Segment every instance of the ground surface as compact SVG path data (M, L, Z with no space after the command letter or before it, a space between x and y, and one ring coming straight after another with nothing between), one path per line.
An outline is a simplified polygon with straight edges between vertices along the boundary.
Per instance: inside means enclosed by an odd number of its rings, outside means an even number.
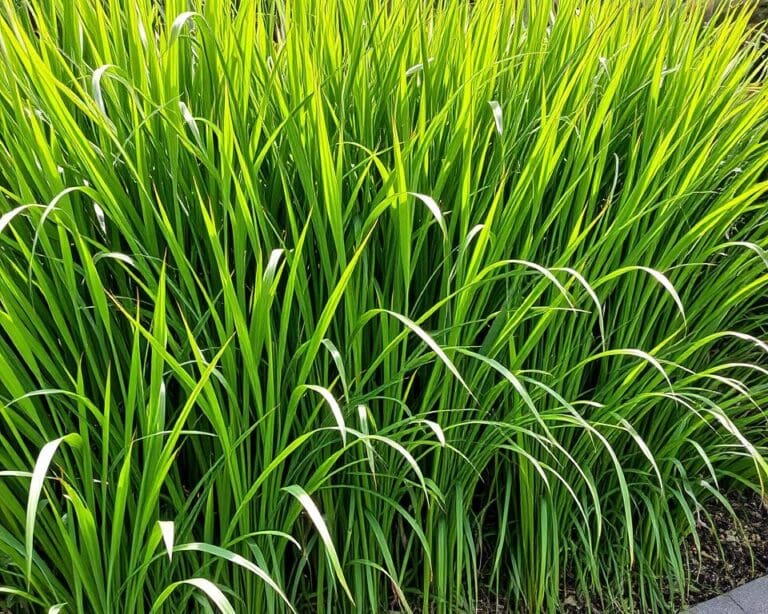
M716 597L745 584L750 581L768 574L768 505L755 495L741 495L732 499L733 507L741 521L740 527L721 506L710 508L710 513L717 528L717 535L705 531L701 531L701 567L696 566L692 571L693 586L690 597L691 603L697 603ZM691 539L686 546L694 562L698 557ZM764 613L768 613L768 602L766 602Z
M685 614L768 614L768 575L759 579L754 580L728 593L698 605L691 609Z
M692 609L691 614L768 614L768 535L768 505L755 494L736 494L729 497L738 521L720 504L714 502L707 510L715 529L709 531L705 513L701 515L702 523L699 533L701 552L697 550L693 539L689 538L683 546L688 559L692 586L687 600L689 604L700 604L707 601L707 609ZM614 610L592 605L591 609L571 592L565 591L563 614L615 614ZM746 609L733 600L737 598L746 603L754 602L760 597L760 609ZM731 596L719 598L734 590ZM746 585L757 579L758 583Z

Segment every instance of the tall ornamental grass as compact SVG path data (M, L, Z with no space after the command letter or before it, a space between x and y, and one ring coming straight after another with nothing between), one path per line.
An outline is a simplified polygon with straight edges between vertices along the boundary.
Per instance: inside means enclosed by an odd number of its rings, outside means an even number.
M763 490L768 448L768 210L765 206L768 109L759 38L749 31L747 9L706 22L704 2L561 1L556 15L512 0L297 0L284 3L222 0L0 0L0 591L13 611L80 612L470 612L483 603L513 611L555 612L567 590L607 611L662 611L684 601L698 564L679 545L709 525L704 503L727 505L731 489Z

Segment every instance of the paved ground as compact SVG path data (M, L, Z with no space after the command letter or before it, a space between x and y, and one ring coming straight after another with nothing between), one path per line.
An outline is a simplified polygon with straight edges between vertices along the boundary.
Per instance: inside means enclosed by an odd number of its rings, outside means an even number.
M768 614L768 575L740 587L724 595L698 605L687 611L687 614Z

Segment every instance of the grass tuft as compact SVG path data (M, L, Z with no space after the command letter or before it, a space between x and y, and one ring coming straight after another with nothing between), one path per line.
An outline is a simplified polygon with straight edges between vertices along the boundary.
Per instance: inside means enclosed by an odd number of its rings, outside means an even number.
M557 611L565 589L609 611L665 611L686 600L693 568L679 546L706 523L705 505L741 488L763 492L768 466L767 224L768 104L763 53L745 8L706 22L704 3L560 1L556 16L521 1L304 0L300 2L0 0L0 556L0 592L15 612L42 606L52 612L175 611L468 612L494 597L516 611Z

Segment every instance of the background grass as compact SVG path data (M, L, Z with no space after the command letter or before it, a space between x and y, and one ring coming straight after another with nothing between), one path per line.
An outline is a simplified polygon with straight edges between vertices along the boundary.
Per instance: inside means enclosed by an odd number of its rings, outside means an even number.
M2 0L0 24L0 539L0 592L48 612L244 611L472 611L481 596L496 595L511 611L556 611L566 584L609 610L663 611L684 599L690 568L678 545L708 521L701 504L739 487L762 491L766 467L768 219L764 202L768 97L759 80L764 65L743 11L706 26L701 5L562 0L556 18L513 1L305 0L301 2Z

